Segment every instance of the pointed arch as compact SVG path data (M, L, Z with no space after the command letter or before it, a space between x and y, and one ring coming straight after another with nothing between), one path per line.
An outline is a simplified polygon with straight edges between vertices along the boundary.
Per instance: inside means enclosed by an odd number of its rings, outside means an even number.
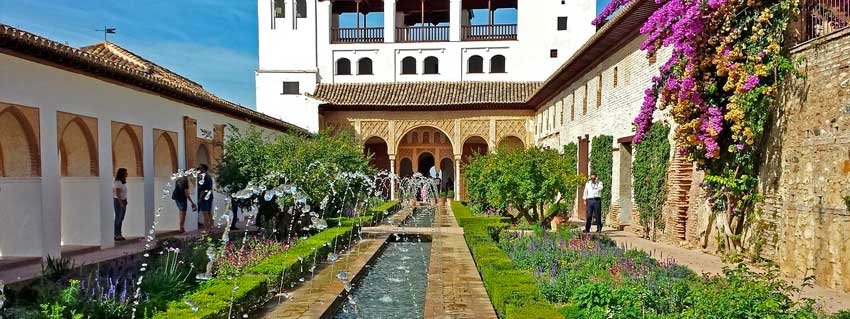
M40 154L38 138L35 130L22 110L15 106L10 105L4 108L0 108L0 127L2 127L4 132L0 136L0 177L21 177L40 176ZM0 107L4 106L0 103Z
M118 168L127 168L129 177L136 177L143 176L143 164L142 145L139 134L141 127L123 123L113 122L112 125L113 132L112 151L113 171L117 171Z
M520 150L526 147L523 142L518 136L509 135L502 138L497 144L497 150L502 151L509 151Z
M87 123L79 116L69 115L67 116L73 116L60 131L60 164L62 176L98 176L98 161L97 144L95 136Z
M197 165L204 164L208 165L212 170L212 162L211 155L209 151L209 149L205 143L200 143L197 150L196 151L196 159Z
M172 135L176 136L176 133L158 130L155 129L154 160L154 175L158 177L167 177L176 172L178 168L178 164L175 139Z

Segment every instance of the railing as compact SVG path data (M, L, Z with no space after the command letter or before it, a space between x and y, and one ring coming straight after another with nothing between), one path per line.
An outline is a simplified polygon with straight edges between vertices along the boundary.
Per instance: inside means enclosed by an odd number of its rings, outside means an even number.
M384 27L370 27L368 28L331 28L331 43L379 43L384 42Z
M799 24L800 37L799 42L804 42L812 39L830 34L848 27L850 27L850 1L846 0L803 0Z
M478 25L462 26L462 40L467 41L481 41L504 40L515 40L517 37L517 24L499 24L497 25Z
M396 42L432 42L449 41L449 26L416 26L414 27L396 27Z

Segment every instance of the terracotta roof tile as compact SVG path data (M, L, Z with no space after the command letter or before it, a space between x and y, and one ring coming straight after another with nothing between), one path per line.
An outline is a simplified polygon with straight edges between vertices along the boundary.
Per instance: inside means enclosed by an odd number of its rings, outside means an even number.
M319 84L311 97L324 102L326 107L366 106L385 107L428 107L438 106L460 107L475 105L495 107L509 105L514 106L524 104L541 84L540 82L399 82L397 83L357 83L335 84Z

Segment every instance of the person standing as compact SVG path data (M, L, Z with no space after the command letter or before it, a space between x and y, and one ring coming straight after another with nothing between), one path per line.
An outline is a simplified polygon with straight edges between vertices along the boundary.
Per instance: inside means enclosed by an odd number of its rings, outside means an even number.
M198 168L200 172L198 180L198 193L197 204L199 212L203 219L204 229L207 233L211 233L213 220L212 216L213 200L213 180L208 172L209 167L205 164L200 164Z
M601 210L601 193L603 189L603 183L599 181L596 173L591 173L589 181L585 185L583 193L583 198L587 211L585 228L584 232L587 233L590 231L591 225L594 218L596 218L597 232L601 232L602 227Z
M126 213L127 202L127 188L126 184L128 173L127 168L119 168L116 173L115 179L113 185L113 204L115 216L114 223L114 241L121 241L125 240L122 234L123 221Z
M172 199L174 200L179 211L179 233L185 233L185 228L184 226L188 207L187 203L191 203L192 209L194 211L198 208L191 197L188 177L182 176L176 181L174 190L172 194Z

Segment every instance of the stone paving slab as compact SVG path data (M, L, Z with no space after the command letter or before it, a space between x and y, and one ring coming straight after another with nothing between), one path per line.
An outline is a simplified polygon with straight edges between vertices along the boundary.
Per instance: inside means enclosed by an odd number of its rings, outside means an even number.
M429 266L429 280L426 292L425 313L425 319L472 318L493 319L497 317L463 236L463 230L458 226L450 209L446 208L440 208L435 217L432 241L431 258Z
M321 318L326 315L333 315L328 313L338 296L344 292L344 286L337 278L337 274L341 271L347 272L354 282L363 273L366 265L371 261L387 239L389 235L383 235L372 238L364 239L358 242L350 253L342 257L335 263L328 265L320 270L318 274L289 294L291 299L278 304L274 299L266 306L267 310L260 318L291 318L308 319Z

